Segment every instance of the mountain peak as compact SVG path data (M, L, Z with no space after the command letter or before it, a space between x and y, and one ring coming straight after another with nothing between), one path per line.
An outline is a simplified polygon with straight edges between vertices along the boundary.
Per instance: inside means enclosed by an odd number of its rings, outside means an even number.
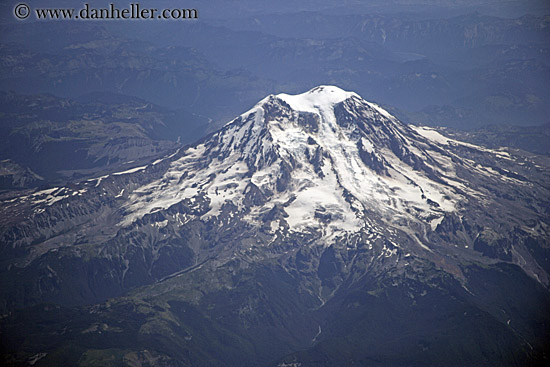
M509 190L524 190L524 178L509 171L475 163L472 157L484 162L514 161L503 153L445 138L434 131L404 124L376 104L368 102L355 93L346 91L334 86L320 86L298 95L281 94L268 96L246 113L241 115L197 145L189 147L171 160L170 166L163 176L133 191L124 204L125 214L120 226L138 226L146 216L169 212L171 207L186 203L190 212L172 219L180 225L196 221L228 224L233 218L241 218L252 228L258 228L275 242L301 236L324 246L353 246L363 243L372 248L377 238L386 238L381 250L386 257L403 258L409 254L417 256L436 256L437 251L455 250L470 253L477 234L468 237L458 234L437 250L430 238L439 238L446 227L453 226L458 232L473 226L461 222L467 207L477 213L483 213L489 202L499 205L490 190L504 182L510 185ZM548 275L530 260L523 268L548 284ZM462 274L451 266L447 269L460 278ZM341 238L356 238L351 245Z
M131 198L124 224L128 224L144 215L196 196L204 197L209 203L210 209L201 218L219 217L226 203L243 211L261 212L267 208L282 208L288 217L272 226L297 231L305 229L327 233L357 233L363 228L371 228L365 216L376 213L391 223L398 215L406 222L419 221L430 229L448 212L454 212L460 196L441 176L445 168L425 151L429 144L426 139L379 107L364 100L355 93L332 86L320 86L298 95L279 94L266 97L248 112L238 117L198 146L187 149L182 157L172 163L172 168L159 183L162 189L155 183L145 190L149 194L135 193ZM190 178L179 179L184 172L193 172Z
M320 109L324 109L329 108L354 96L360 98L356 93L345 91L339 87L327 85L318 86L304 93L296 95L283 94L278 94L276 97L286 102L293 109L297 111L312 112L316 112Z

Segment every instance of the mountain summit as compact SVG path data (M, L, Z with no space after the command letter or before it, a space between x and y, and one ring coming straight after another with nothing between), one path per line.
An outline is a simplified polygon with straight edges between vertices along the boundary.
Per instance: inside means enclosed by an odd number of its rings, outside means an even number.
M330 86L322 86L300 95L292 96L284 94L267 97L246 113L237 118L199 145L187 149L162 178L132 195L125 224L129 224L131 220L198 194L204 195L210 201L210 211L202 217L217 215L224 204L230 203L247 212L258 206L254 218L273 207L282 207L288 216L286 220L291 229L319 228L321 223L331 216L328 227L351 232L366 228L365 213L372 212L396 219L395 215L437 222L447 212L452 212L461 197L453 185L457 179L450 165L451 158L437 145L417 132L437 136L436 132L425 129L414 130L401 123L377 105L365 101L355 94ZM198 174L181 181L181 174L199 170ZM245 201L250 202L252 195L257 200L255 205L244 205ZM323 217L314 215L323 212Z
M380 361L381 365L413 364L427 359L444 366L462 355L462 364L493 362L492 355L503 365L541 359L550 323L542 311L550 304L549 285L549 170L535 157L504 149L492 150L448 138L433 128L404 125L381 107L334 86L320 86L300 95L271 95L206 138L153 163L65 187L25 193L2 201L0 236L4 258L2 306L7 311L49 302L71 308L119 296L75 316L77 321L66 325L76 336L72 340L59 335L49 348L61 352L68 342L101 350L98 339L87 339L98 332L117 334L117 348L145 360L149 357L175 365L211 360L213 365L261 365L299 363L305 366L354 364L367 359ZM6 329L17 325L24 312L5 321ZM139 348L149 344L147 353Z
M459 248L467 253L473 250L476 235L454 238L435 253L431 248L442 243L429 239L438 233L437 228L447 226L451 222L463 227L462 218L467 211L479 211L506 225L517 215L515 206L503 207L493 192L497 187L532 191L532 185L523 177L505 168L492 167L498 162L515 166L515 159L505 151L493 151L446 138L433 129L405 125L376 104L367 102L356 94L331 86L320 86L300 95L269 95L249 111L238 117L201 143L182 152L162 177L134 191L125 205L125 215L120 225L128 225L147 214L161 212L182 201L200 198L206 206L200 216L190 216L185 220L208 219L237 215L253 226L282 241L293 233L307 234L321 242L323 247L346 243L341 237L362 234L372 239L381 236L389 241L386 247L397 258L414 252L430 257ZM505 252L508 259L514 261L539 280L548 285L548 276L528 254L520 255L520 248L494 249ZM542 219L536 211L525 211L524 220L528 217ZM483 157L477 160L472 155Z

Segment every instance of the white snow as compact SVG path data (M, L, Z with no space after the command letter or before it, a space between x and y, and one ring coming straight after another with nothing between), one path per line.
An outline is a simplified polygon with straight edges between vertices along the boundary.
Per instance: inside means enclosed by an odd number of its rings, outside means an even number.
M436 218L430 221L430 223L432 231L434 231L441 222L443 221L444 217L442 216L437 218Z
M424 126L420 126L408 125L419 134L428 139L438 143L446 145L450 142L448 141L453 141L453 139L448 138L438 132L434 129L429 127Z
M320 109L330 108L334 105L343 101L353 96L359 97L355 92L348 92L334 86L319 86L305 93L297 95L279 94L276 96L290 105L291 108L297 111L311 112L315 113Z
M479 151L486 152L490 153L501 159L514 160L514 159L510 153L505 150L508 148L491 149L454 139L445 136L433 128L425 126L418 126L410 125L408 126L422 136L436 143L445 145L452 144L465 146Z
M141 171L147 168L147 166L142 166L140 167L136 167L125 171L113 173L113 175L123 175L133 173L140 171Z
M394 116L393 116L384 109L375 103L369 102L368 104L372 107L379 113L386 118L392 121L396 120Z
M372 153L374 152L374 148L373 144L369 140L364 137L361 137L361 140L362 146L365 152Z
M98 187L104 179L109 177L109 175L105 175L100 177L87 180L87 181L91 182L89 181L96 181L96 183L95 187Z

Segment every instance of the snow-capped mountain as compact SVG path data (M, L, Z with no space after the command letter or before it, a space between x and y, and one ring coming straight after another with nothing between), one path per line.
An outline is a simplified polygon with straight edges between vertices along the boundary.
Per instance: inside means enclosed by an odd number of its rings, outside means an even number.
M393 285L414 299L434 289L445 299L460 299L474 309L482 310L495 330L505 328L505 344L524 358L531 358L524 345L540 342L523 323L510 327L515 306L475 293L483 292L479 282L482 270L512 265L511 275L548 298L550 239L548 169L536 157L505 149L491 150L448 138L433 128L405 125L379 106L333 86L321 86L299 95L273 94L205 139L148 165L68 186L23 194L2 200L0 236L4 261L2 299L4 310L46 302L77 305L131 293L138 299L115 301L118 306L140 301L165 309L174 299L198 307L206 318L219 315L222 327L244 339L243 329L259 338L248 342L261 349L265 345L266 321L276 334L273 352L258 352L243 365L279 359L297 350L321 344L341 334L331 312L354 304L349 297L353 290L362 289L376 296ZM190 335L193 328L180 319L175 327L158 313L143 333ZM230 300L226 312L219 313L219 297ZM513 289L496 291L499 297L517 292ZM463 312L470 332L477 330ZM313 317L302 316L308 310L317 312ZM169 360L174 355L156 350ZM271 284L271 292L264 289L262 283ZM297 323L294 327L277 317ZM202 353L210 353L201 341ZM504 281L495 275L490 282ZM280 300L281 294L293 301ZM321 324L330 329L323 333Z
M364 101L354 93L345 92L335 87L318 87L304 94L296 96L285 95L269 96L248 112L228 124L206 141L185 151L182 157L175 161L162 178L134 192L130 199L124 225L148 213L164 209L184 199L202 195L208 200L210 209L202 218L217 216L224 204L234 204L254 222L275 207L283 208L288 216L283 221L291 231L320 230L331 233L346 232L352 233L371 227L368 214L374 214L390 222L400 219L439 222L446 212L454 212L456 203L463 197L452 186L464 187L457 181L449 156L443 153L440 148L402 124L378 106ZM244 203L251 196L256 196L257 203ZM279 229L283 223L271 223L271 228ZM191 176L188 172L198 172ZM427 130L418 131L430 134Z

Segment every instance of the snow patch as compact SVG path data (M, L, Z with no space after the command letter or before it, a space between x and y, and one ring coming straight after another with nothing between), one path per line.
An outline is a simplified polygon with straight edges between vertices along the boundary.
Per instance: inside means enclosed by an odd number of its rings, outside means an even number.
M125 171L113 173L113 175L123 175L133 173L144 170L148 167L146 166L142 166L140 167L136 167Z
M330 108L336 104L344 101L353 96L359 97L355 92L348 92L334 86L319 86L305 93L297 95L279 94L276 96L289 104L292 109L296 111L312 112L314 113L321 109Z

